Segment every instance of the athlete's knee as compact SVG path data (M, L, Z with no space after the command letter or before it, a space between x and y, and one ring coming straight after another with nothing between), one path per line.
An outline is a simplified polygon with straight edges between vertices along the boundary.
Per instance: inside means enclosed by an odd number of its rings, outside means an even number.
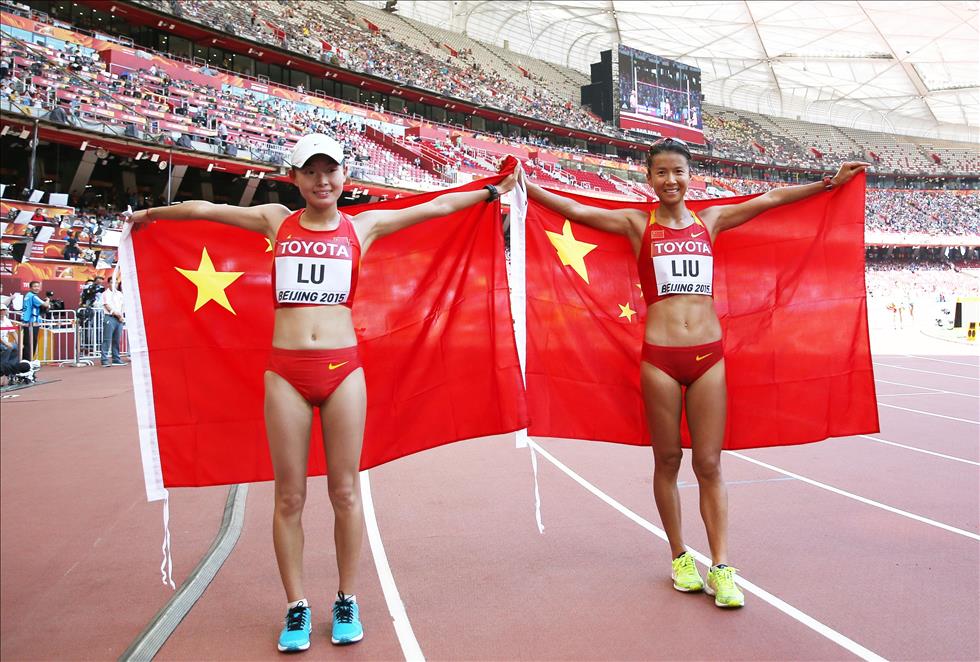
M699 481L712 481L721 479L721 465L720 454L707 454L705 455L695 455L692 462L694 473Z
M352 511L360 505L360 495L355 481L338 481L334 484L330 484L328 490L331 503L335 512L348 512Z
M655 453L655 472L664 473L677 474L681 466L683 455L682 451L679 447L678 449L664 450Z
M283 517L297 517L301 515L305 504L306 494L305 488L298 490L281 490L276 493L275 506L276 515Z

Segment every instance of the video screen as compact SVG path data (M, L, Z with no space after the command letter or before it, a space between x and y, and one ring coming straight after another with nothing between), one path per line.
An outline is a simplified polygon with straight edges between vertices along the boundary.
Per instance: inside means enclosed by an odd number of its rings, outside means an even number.
M703 142L701 100L701 69L638 50L619 44L618 55L619 96L618 105L621 128L696 139Z

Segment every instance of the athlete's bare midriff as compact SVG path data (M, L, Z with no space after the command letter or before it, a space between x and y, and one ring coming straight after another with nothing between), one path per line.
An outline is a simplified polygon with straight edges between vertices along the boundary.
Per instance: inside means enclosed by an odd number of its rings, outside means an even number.
M276 309L273 341L272 346L283 349L309 350L318 349L332 349L352 346L358 343L354 328L350 309L341 305L324 305L304 307L285 307Z
M712 296L678 294L651 304L647 310L645 333L645 342L660 346L683 347L709 343L722 339L722 330L714 306Z

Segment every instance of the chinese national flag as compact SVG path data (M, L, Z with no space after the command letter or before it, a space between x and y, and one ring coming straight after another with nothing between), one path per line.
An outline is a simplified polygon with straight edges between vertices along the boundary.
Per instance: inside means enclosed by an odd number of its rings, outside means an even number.
M156 222L128 235L123 244L122 266L147 493L151 500L164 497L166 487L229 484L273 478L263 419L263 375L271 343L273 322L272 251L267 239L258 234L206 221ZM375 242L363 258L353 312L367 384L368 406L362 469L457 440L514 431L527 425L522 379L514 341L502 240L499 204L480 203L450 216L427 221ZM325 474L325 461L316 418L308 474ZM376 204L373 208L402 208L426 201L442 192L412 196ZM460 189L477 189L494 179L470 183ZM355 214L363 208L345 208Z
M741 227L722 233L715 245L714 299L724 332L728 398L727 449L796 444L879 430L868 333L864 276L864 176L841 188L766 212ZM527 339L526 381L531 435L607 441L639 445L650 444L641 399L639 368L646 308L639 285L635 256L626 238L576 225L530 200L526 229ZM608 208L654 208L643 203L602 200L560 193L590 205ZM716 204L732 204L748 197L687 202L694 211Z

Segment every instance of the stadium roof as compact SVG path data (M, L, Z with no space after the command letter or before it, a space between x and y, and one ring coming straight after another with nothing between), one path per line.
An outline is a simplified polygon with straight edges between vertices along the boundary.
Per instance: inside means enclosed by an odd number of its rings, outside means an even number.
M707 103L819 123L977 142L980 123L980 63L978 59L978 2L944 1L863 2L859 1L766 1L510 0L398 0L398 15L462 33L485 43L508 47L512 52L556 63L586 73L601 52L620 43L699 67ZM385 2L366 2L381 7Z

